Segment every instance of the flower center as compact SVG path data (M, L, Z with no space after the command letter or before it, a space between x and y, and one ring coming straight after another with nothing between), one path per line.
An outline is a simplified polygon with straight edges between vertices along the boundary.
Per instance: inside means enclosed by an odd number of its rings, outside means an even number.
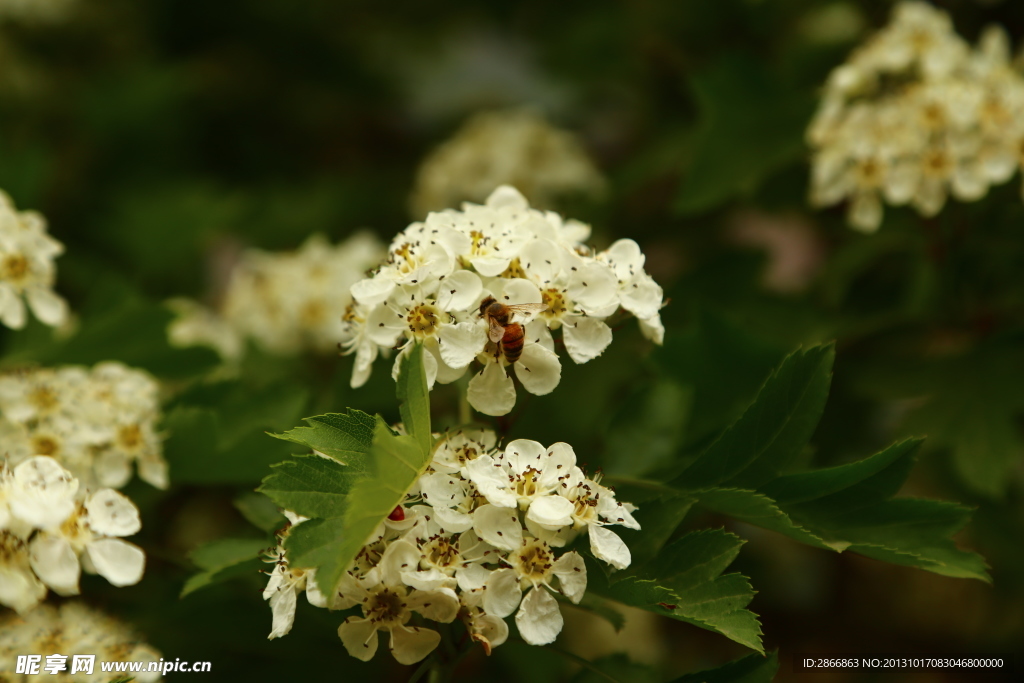
M58 404L57 394L50 387L42 386L34 389L28 393L27 398L28 402L36 408L38 412L47 412L55 408Z
M428 336L432 336L436 333L438 326L440 317L439 312L433 305L427 304L421 304L410 311L406 318L409 329L416 337L421 339Z
M7 530L2 530L0 533L0 565L11 566L13 560L20 554L24 552L24 542L19 538Z
M542 299L542 303L547 304L547 309L539 314L549 319L559 319L568 311L568 307L562 292L554 287L541 291Z
M60 449L59 441L51 437L42 435L37 435L32 438L32 445L34 454L41 455L51 456L57 453Z
M29 271L29 266L27 258L20 254L11 254L6 257L3 262L3 278L13 282L17 282L25 278Z
M133 424L121 427L118 433L117 440L119 445L126 451L132 451L139 447L143 440L139 425Z
M313 299L305 303L300 310L300 319L303 325L307 327L316 327L322 324L326 316L326 307L322 301L318 299Z
M521 265L519 258L517 257L512 259L509 265L503 273L498 277L512 279L527 279L526 274Z
M461 560L458 550L453 546L448 538L437 536L432 539L423 547L424 557L424 562L431 566L439 568L448 568L457 565Z
M554 561L554 556L547 544L537 539L533 539L525 544L522 548L512 554L512 561L520 577L528 580L535 585L546 582L550 576Z
M515 484L515 490L518 497L523 498L531 498L537 495L539 488L537 481L540 472L529 466L522 474L517 477Z
M364 606L364 612L367 618L375 623L393 626L401 625L410 619L411 613L406 609L406 605L401 595L385 587L370 597Z

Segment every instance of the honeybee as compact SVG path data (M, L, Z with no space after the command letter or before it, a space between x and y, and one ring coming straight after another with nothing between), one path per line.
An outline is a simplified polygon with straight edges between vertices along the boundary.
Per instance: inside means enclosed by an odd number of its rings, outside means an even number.
M482 301L479 311L479 316L488 320L488 336L490 341L496 345L496 358L503 354L510 364L519 360L523 350L525 332L522 324L511 322L512 316L516 313L538 313L547 309L548 305L541 303L508 305L500 303L492 297L487 297Z

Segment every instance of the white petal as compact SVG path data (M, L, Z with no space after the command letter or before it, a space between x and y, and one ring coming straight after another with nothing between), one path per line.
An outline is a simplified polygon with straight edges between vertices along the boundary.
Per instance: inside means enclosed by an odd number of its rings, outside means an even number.
M525 197L515 188L510 185L501 185L492 192L485 201L487 207L494 209L508 208L518 210L528 209L529 205Z
M290 631L293 625L296 606L296 593L290 584L281 584L270 598L270 606L272 610L272 630L267 639L272 639L284 636Z
M479 274L489 277L496 277L506 270L511 262L511 258L488 256L471 258L470 262Z
M522 530L517 513L514 509L487 504L476 509L473 514L474 530L481 539L494 546L506 550L512 550L518 548L522 542Z
M142 550L134 545L119 539L105 538L93 541L87 545L86 552L90 561L96 572L108 580L112 585L121 586L133 585L142 579L145 562L145 556Z
M475 359L477 355L483 351L487 342L487 333L484 325L473 322L463 322L458 324L442 326L438 333L440 357L450 368L463 368Z
M394 347L399 336L406 327L405 317L396 312L386 305L382 304L372 309L367 315L365 326L367 338L375 344L387 348Z
M502 294L497 298L502 302L508 305L531 304L542 302L542 296L540 291L537 286L528 280L520 278L517 278L506 281ZM514 322L522 322L526 319L523 313L517 313Z
M77 556L68 541L62 537L41 533L32 540L29 547L30 563L37 576L54 591L63 596L75 595L79 594L80 565Z
M391 630L390 649L396 661L401 664L408 665L421 661L435 649L440 641L440 633L426 628L398 626Z
M486 653L506 642L509 631L507 623L503 620L490 615L485 614L473 620L472 635L473 640L484 643Z
M638 321L642 335L658 345L662 345L664 341L664 337L665 329L661 319L660 315L656 315L651 318L644 320L642 319Z
M585 311L589 312L605 308L617 299L618 280L609 266L599 262L591 262L580 266L574 274L568 289L568 295Z
M402 572L402 580L404 584L415 589L414 596L426 591L434 591L438 589L448 588L457 584L449 575L442 571L437 569L429 569L431 570L407 571Z
M548 495L535 498L531 503L527 514L527 518L543 527L553 530L572 524L572 514L575 508L573 503L559 495Z
M94 470L100 485L112 488L124 487L131 478L132 474L131 461L124 452L108 449L99 454L94 461Z
M611 245L603 254L612 266L617 277L624 281L631 279L634 275L642 271L645 261L645 257L637 243L631 239L620 239Z
M504 452L504 456L506 461L515 473L523 473L529 466L540 471L547 452L543 445L536 441L528 439L516 439L507 445Z
M493 571L485 586L483 597L483 604L486 612L500 618L506 617L512 614L519 605L522 597L519 580L514 569L508 568Z
M529 343L524 346L521 357L514 365L517 376L526 390L535 395L545 395L554 390L560 382L561 366L557 355L540 344Z
M322 608L328 608L327 598L321 590L316 580L316 573L315 568L307 571L306 582L306 594L307 600L311 605Z
M472 378L468 384L467 396L469 403L478 411L486 415L497 416L508 414L515 405L516 393L513 382L499 362L488 362L483 371Z
M416 590L411 593L406 601L407 608L421 614L428 619L441 623L449 623L453 621L458 613L460 605L458 598L453 590L446 588L432 590Z
M536 587L529 592L523 600L516 617L516 623L520 634L527 643L533 645L542 645L554 642L563 627L563 619L556 600L548 591L540 587Z
M442 309L449 312L458 311L467 311L480 301L483 286L479 276L471 271L465 270L460 270L448 276L438 284L438 291L436 297L437 305Z
M361 280L353 284L350 289L350 293L355 300L360 303L366 305L374 306L383 302L389 297L395 287L395 282L389 278L383 277L375 277Z
M489 455L483 455L469 462L466 466L466 473L469 478L490 504L501 507L510 508L517 506L517 498L508 488L507 472Z
M449 533L461 533L467 531L473 527L473 517L469 514L464 513L448 508L435 508L434 515L434 519L443 530Z
M559 256L559 248L553 241L542 239L529 241L519 253L520 262L524 271L537 282L548 283L557 277L561 269L561 260Z
M74 512L76 505L74 496L78 488L78 481L52 458L45 456L35 456L23 462L14 468L12 478L7 493L9 507L13 516L38 528L52 528L60 525Z
M617 534L603 527L595 525L589 525L590 544L591 550L595 557L604 561L617 569L623 569L629 566L632 557L629 549Z
M363 661L370 661L376 653L379 640L376 625L368 619L361 619L350 616L338 629L338 634L349 655Z
M460 504L465 497L463 486L458 480L446 474L440 473L431 473L421 476L419 482L420 492L423 500L435 508L451 507Z
M27 288L26 295L30 306L37 319L50 326L56 326L61 324L67 319L67 304L65 300L50 290L40 286Z
M25 326L26 320L26 314L24 304L20 297L8 286L2 286L0 289L0 321L6 326L12 329L21 329Z
M464 593L482 588L490 577L492 572L481 565L477 563L473 563L462 569L456 570L456 577L459 588Z
M634 314L637 318L646 319L656 315L660 310L664 296L662 288L649 276L642 275L623 289L620 293L620 299L622 307Z
M86 504L87 515L86 519L89 526L95 533L107 536L127 536L137 533L141 528L141 522L138 509L127 497L111 489L102 489L89 498Z
M381 569L383 582L387 585L400 585L402 581L402 571L414 571L419 566L420 552L410 541L400 540L391 543L384 552L379 565Z
M38 580L28 567L17 567L0 564L0 604L10 607L20 614L25 614L33 608L45 597L47 590L44 584Z
M585 593L587 582L586 566L583 559L576 551L563 554L553 565L553 572L559 579L561 592L575 604L579 603Z
M169 485L169 481L168 464L161 456L157 455L153 457L140 457L137 462L138 472L140 478L156 488L163 490L167 489Z
M563 333L566 349L573 361L579 364L587 362L600 355L612 341L612 332L609 326L603 322L589 317L573 318L572 323L567 322L563 327Z

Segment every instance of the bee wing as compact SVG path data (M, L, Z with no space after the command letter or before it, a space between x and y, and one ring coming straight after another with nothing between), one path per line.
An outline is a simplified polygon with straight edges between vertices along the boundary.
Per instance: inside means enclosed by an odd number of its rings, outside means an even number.
M531 320L534 314L547 310L548 305L543 303L529 303L525 304L510 305L506 307L513 313L522 314L523 317Z
M496 343L501 341L505 332L505 328L492 317L488 317L489 328L488 332L488 336L491 342Z

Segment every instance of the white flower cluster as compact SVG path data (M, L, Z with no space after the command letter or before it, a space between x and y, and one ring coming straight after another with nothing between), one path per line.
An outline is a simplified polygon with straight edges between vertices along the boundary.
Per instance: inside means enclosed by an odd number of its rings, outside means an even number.
M15 465L35 455L51 455L90 488L106 487L121 488L131 479L133 461L142 479L159 488L168 486L167 464L162 455L162 437L156 430L160 415L157 381L146 372L111 361L98 364L91 369L77 366L21 370L0 374L0 434L6 458Z
M109 488L92 492L80 489L78 480L49 456L35 456L11 469L4 463L0 472L0 603L23 614L31 610L46 596L48 588L63 596L78 594L81 569L101 575L115 586L133 585L141 579L146 561L141 548L120 539L138 532L141 527L139 511L127 497Z
M296 252L275 253L252 249L247 250L234 270L223 304L223 316L236 333L253 339L268 352L286 354L310 348L320 351L335 350L343 332L342 317L350 301L349 287L377 264L384 254L384 247L371 233L359 233L334 247L320 235L311 236Z
M0 679L8 683L18 683L44 680L56 683L110 683L113 674L102 672L98 662L158 662L161 654L140 639L139 635L128 625L82 603L74 601L62 604L58 607L43 605L28 615L20 616L9 613L0 619ZM42 657L41 669L45 668L48 657L55 654L68 655L67 669L54 674L47 671L35 675L15 673L18 655L38 655ZM81 671L71 674L73 655L95 655L96 661L91 674ZM162 679L160 672L145 671L147 664L143 664L143 671L133 674L136 683L152 683Z
M452 432L437 445L431 466L402 503L376 530L341 580L337 594L326 596L318 590L312 572L290 568L281 549L268 560L276 564L263 597L270 600L274 615L273 639L291 629L297 593L305 589L310 604L331 609L360 608L359 616L349 616L337 631L349 654L366 662L375 655L380 630L390 634L389 647L398 662L409 665L426 657L440 642L440 633L422 625L423 619L447 624L460 617L471 637L488 651L506 641L509 629L503 619L514 613L517 627L525 642L538 645L553 642L562 629L563 619L554 592L578 604L587 588L587 569L579 552L560 550L581 534L587 534L592 555L620 570L632 561L628 547L608 526L619 525L638 530L630 505L617 502L614 492L584 474L576 464L575 451L566 443L557 443L547 448L532 440L519 439L499 450L494 432L479 430Z
M530 208L522 194L510 186L498 187L483 205L465 204L462 211L448 210L430 214L424 222L413 223L393 240L386 263L371 277L352 284L353 303L346 312L342 348L356 356L351 386L363 385L379 352L401 345L407 351L414 342L423 342L428 384L451 382L461 377L475 359L484 369L469 381L468 400L479 412L494 416L507 414L515 404L516 388L504 368L511 363L524 389L536 395L551 393L560 381L561 368L551 331L560 329L565 349L575 363L584 363L600 355L612 341L612 330L604 320L623 309L637 317L644 335L660 344L664 334L659 312L664 302L662 289L644 270L645 257L634 240L620 239L607 250L595 253L582 243L590 234L589 226ZM487 299L512 308L494 336L493 320L480 309ZM543 304L543 308L531 322L515 310L515 306ZM402 353L395 360L393 375L397 374Z
M424 160L418 171L412 202L414 215L419 217L460 204L465 201L482 202L497 185L508 184L519 188L535 206L552 207L558 199L575 195L597 196L604 191L605 181L577 139L570 133L552 126L533 108L518 108L477 114L468 120L452 138L441 145Z
M961 201L976 201L986 194L990 186L1008 181L1024 161L1024 79L1011 66L1008 38L1000 27L986 29L976 50L956 34L948 14L927 3L914 1L897 4L891 23L851 55L848 61L830 74L819 109L807 132L809 143L814 148L811 202L820 207L848 199L848 220L853 227L868 232L878 229L883 213L882 199L893 205L911 204L925 217L940 212L949 193Z
M37 318L49 326L61 325L67 318L67 304L53 289L56 273L53 259L63 253L63 245L48 234L45 220L38 213L30 211L18 212L9 197L0 190L0 322L12 329L22 329L27 321L23 295Z

